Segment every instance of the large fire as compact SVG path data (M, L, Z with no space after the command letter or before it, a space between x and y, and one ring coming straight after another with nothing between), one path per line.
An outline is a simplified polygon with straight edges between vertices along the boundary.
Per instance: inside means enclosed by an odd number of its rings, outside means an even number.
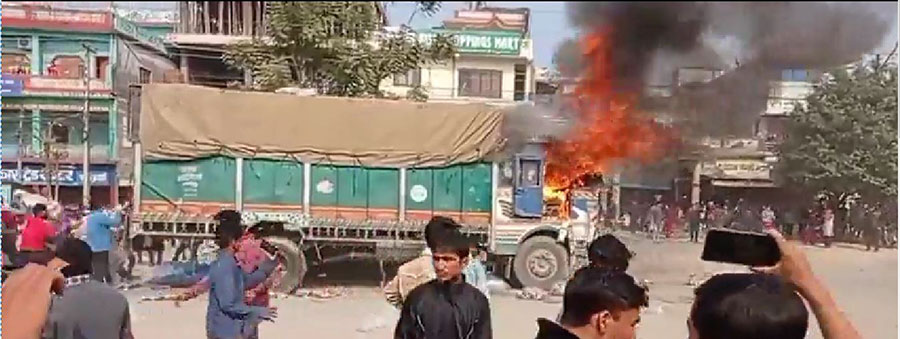
M584 184L584 178L593 174L600 173L609 168L615 160L630 159L649 159L656 156L666 141L666 131L650 117L635 110L632 105L637 98L637 93L617 93L614 75L610 67L613 45L606 30L599 30L583 37L581 43L585 64L583 75L576 87L572 104L578 115L579 121L565 140L552 140L547 147L546 184L550 192L568 191Z

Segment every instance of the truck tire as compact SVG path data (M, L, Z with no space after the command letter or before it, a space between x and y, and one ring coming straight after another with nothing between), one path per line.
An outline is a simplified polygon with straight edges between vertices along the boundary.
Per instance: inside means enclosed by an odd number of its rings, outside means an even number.
M273 287L273 291L287 294L292 293L302 286L302 282L308 268L304 253L295 242L287 238L275 236L270 236L262 238L267 242L277 248L281 254L278 258L284 269L283 275L277 285Z
M517 281L524 287L536 287L546 290L550 290L556 282L565 280L568 276L568 254L565 248L550 237L544 236L535 236L525 241L518 250L513 262L513 270Z

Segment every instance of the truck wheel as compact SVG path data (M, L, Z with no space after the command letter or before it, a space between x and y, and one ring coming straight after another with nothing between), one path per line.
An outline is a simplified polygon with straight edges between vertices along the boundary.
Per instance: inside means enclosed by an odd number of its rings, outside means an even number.
M281 254L278 259L283 268L282 276L278 284L272 289L276 292L289 294L292 293L301 286L304 277L307 271L307 263L303 252L295 242L287 238L274 236L262 238L278 249Z
M552 238L544 236L536 236L525 241L518 250L513 263L513 269L517 281L524 287L536 287L547 290L551 289L556 282L565 280L568 276L568 255L566 249Z

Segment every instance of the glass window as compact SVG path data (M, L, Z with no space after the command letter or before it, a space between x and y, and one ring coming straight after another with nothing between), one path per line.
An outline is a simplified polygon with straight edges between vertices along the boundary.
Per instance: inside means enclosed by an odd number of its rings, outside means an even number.
M421 73L420 69L413 69L405 73L402 73L393 75L393 86L400 86L415 87L420 86L421 82Z
M539 160L531 160L521 159L520 162L520 186L527 187L533 187L540 186L540 182L541 178L540 172L541 168Z
M494 70L468 69L460 69L458 73L459 81L459 95L465 97L501 98L502 71Z

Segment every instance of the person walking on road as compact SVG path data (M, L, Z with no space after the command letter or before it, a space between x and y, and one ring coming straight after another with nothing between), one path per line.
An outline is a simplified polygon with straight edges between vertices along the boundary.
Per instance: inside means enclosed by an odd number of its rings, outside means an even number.
M872 208L868 210L868 214L866 218L864 218L863 225L864 225L863 230L864 239L866 246L866 252L873 248L875 253L880 250L882 234L881 229L881 222L882 213L879 208Z
M699 203L695 203L691 208L688 213L688 218L690 238L690 242L698 242L701 223L701 218L702 208Z
M774 210L769 205L765 205L761 213L761 218L764 230L775 229L775 225L776 217Z
M212 263L208 274L210 294L206 317L206 326L207 338L212 339L254 338L258 336L258 324L262 321L273 321L277 315L275 308L270 307L248 306L245 302L245 286L256 286L263 282L275 269L277 262L271 258L264 259L252 273L245 273L239 265L235 256L238 251L238 240L244 233L239 217L222 219L217 230L217 242L220 248L217 259Z
M830 208L826 208L823 214L822 231L824 242L826 247L831 247L831 243L834 237L835 217L834 211Z
M648 212L647 218L649 225L649 229L651 237L654 242L659 242L660 240L661 233L664 220L664 213L661 201L660 203L658 200L653 206L651 206Z
M92 207L92 211L87 217L85 221L86 225L86 239L92 250L93 270L94 278L98 281L109 284L113 283L110 267L110 252L115 244L114 237L114 229L118 228L121 221L121 207L117 206L114 211L110 212L105 210Z

